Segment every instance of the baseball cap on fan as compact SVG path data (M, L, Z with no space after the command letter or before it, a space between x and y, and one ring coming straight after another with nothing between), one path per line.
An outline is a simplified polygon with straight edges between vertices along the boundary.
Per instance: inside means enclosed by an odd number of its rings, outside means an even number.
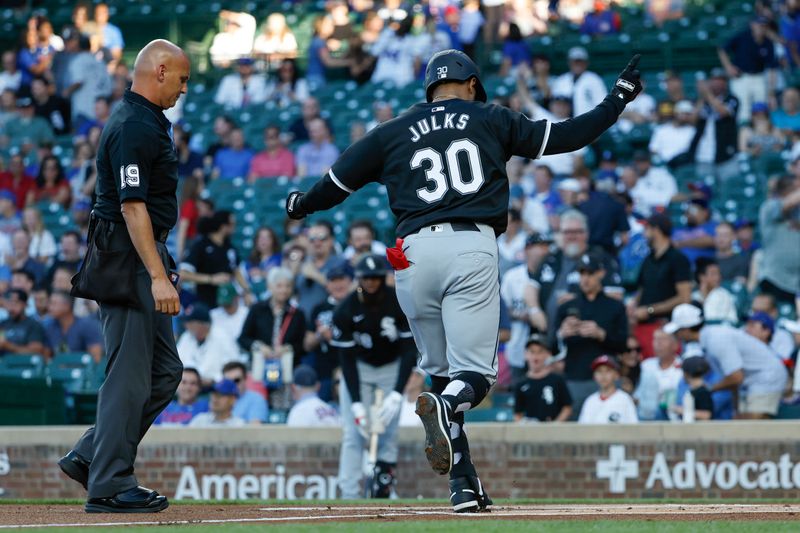
M669 334L673 334L682 329L692 328L701 324L704 322L702 311L699 307L691 304L680 304L673 309L670 322L664 325L663 330Z
M568 54L568 61L589 61L589 56L587 51L585 48L578 46L569 49Z

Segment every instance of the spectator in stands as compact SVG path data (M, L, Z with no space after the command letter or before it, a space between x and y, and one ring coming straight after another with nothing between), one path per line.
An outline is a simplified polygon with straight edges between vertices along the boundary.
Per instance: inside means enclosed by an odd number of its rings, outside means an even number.
M320 380L319 396L326 401L330 401L333 397L333 378L335 370L339 365L338 353L329 344L333 336L333 312L337 305L349 295L352 289L354 273L353 268L348 262L342 261L329 269L326 275L327 282L326 287L327 295L326 299L314 307L307 322L307 330L304 341L304 349L310 353L314 353L316 357L314 366Z
M110 109L111 101L108 96L100 96L95 99L94 106L94 113L93 118L86 118L79 123L76 129L76 133L81 136L88 136L90 132L94 128L102 129L110 116Z
M110 77L107 72L105 65L90 52L88 38L81 36L80 41L80 51L69 63L67 76L68 84L63 95L71 98L71 105L72 121L76 124L82 121L95 119L95 102L98 97L110 95L112 89Z
M480 10L480 0L464 0L462 9L460 15L460 19L458 37L463 51L474 60L476 57L476 44L483 27L485 23L485 19Z
M779 357L785 361L791 359L795 354L796 345L794 335L789 329L790 327L785 320L779 320L779 311L776 305L775 299L771 294L757 294L751 302L750 311L751 316L758 314L764 314L771 318L775 325L769 342L767 342Z
M739 171L734 157L737 153L738 139L737 115L740 105L739 99L728 91L728 81L725 70L717 68L712 70L708 81L697 80L697 92L701 102L698 113L697 130L689 151L697 165L697 175L714 174L718 180L723 182L738 175Z
M441 19L437 25L437 30L448 35L450 39L449 48L461 50L462 48L459 37L459 30L461 13L457 5L450 4L444 8ZM405 16L405 12L392 17L395 21L402 16Z
M792 176L782 176L776 183L773 196L761 206L759 216L759 227L763 241L763 257L760 268L760 291L774 296L778 304L794 304L795 296L800 285L800 231L798 227L797 208L800 204L800 180Z
M602 282L605 292L611 295L622 295L621 282L616 261L600 249L588 249L588 230L586 217L577 210L568 210L560 215L558 242L558 248L547 255L532 278L533 287L529 306L535 305L544 310L551 335L558 328L551 323L555 318L558 307L567 300L581 292L579 267L582 256L590 250L602 258L606 275Z
M179 215L176 248L176 257L182 258L187 244L193 242L197 234L198 220L204 216L208 216L212 213L201 213L201 207L200 196L203 190L202 179L195 176L186 176L181 186ZM179 158L180 160L180 150L178 150Z
M43 202L49 202L58 204L65 209L69 208L71 201L71 190L60 162L58 158L54 156L48 156L42 160L39 174L36 179L37 188L34 194L34 200L36 203Z
M381 124L394 118L394 111L390 102L376 101L373 105L374 118L366 125L367 131L369 131Z
M336 254L332 226L328 221L319 220L310 227L307 235L310 246L309 254L302 266L300 271L295 281L295 289L298 306L309 320L312 309L327 297L324 287L327 282L327 272L342 261L341 257Z
M716 225L714 237L715 259L720 271L723 282L736 282L744 284L749 276L749 259L745 254L737 253L734 247L735 236L736 236L734 227L731 223L722 221Z
M360 259L366 254L386 255L386 245L376 239L376 233L373 224L368 219L352 221L347 231L347 246L341 256L348 260L353 265L357 264Z
M590 370L592 360L603 354L617 354L623 352L626 347L628 325L624 306L619 300L606 296L603 291L603 281L607 274L604 264L605 256L593 253L586 253L580 259L577 266L580 277L580 294L560 304L553 319L553 326L559 341L564 347L566 355L564 372L568 387L575 406L575 411L579 413L582 403L595 389Z
M719 267L713 259L702 257L697 260L695 266L695 278L697 282L697 288L692 294L692 300L702 304L705 318L712 323L726 323L735 326L738 322L738 316L735 298L727 289L721 286L722 279Z
M34 286L29 299L33 301L34 310L35 310L34 314L30 315L33 319L42 324L45 324L45 321L49 319L49 299L50 295L47 287L42 283L41 283Z
M640 420L668 420L667 407L675 401L679 382L682 376L681 363L677 356L679 351L679 343L674 336L660 329L654 332L653 341L654 357L647 359L641 363L641 378L633 398L638 402L638 415Z
M636 325L634 332L642 348L643 357L647 358L653 355L652 337L655 330L659 329L676 306L690 301L692 288L691 275L691 266L688 259L674 247L671 240L672 224L668 216L663 214L655 214L648 219L645 233L650 249L650 253L642 265L636 286L637 290L628 305L629 319Z
M694 124L694 106L689 100L682 100L675 105L673 119L655 126L649 145L649 149L652 155L657 157L662 163L669 164L677 157L687 152L695 135L696 128Z
M235 219L229 211L220 210L199 222L198 230L201 236L190 247L180 266L180 272L183 279L195 283L197 299L208 309L216 307L217 287L230 283L235 279L243 290L248 305L253 301L251 288L238 267L239 262L238 253L230 241L235 229ZM204 378L214 379L209 375L200 369Z
M294 404L288 414L286 422L287 427L341 427L341 420L336 410L322 400L318 394L320 383L313 368L306 365L301 365L295 368L291 387Z
M24 154L28 154L34 151L37 146L43 143L51 143L54 139L53 130L48 121L36 115L33 99L28 96L17 99L18 112L16 116L8 121L5 126L5 133L8 147L18 149Z
M9 288L21 290L29 295L25 311L26 316L31 317L35 317L35 303L32 297L30 297L36 285L36 279L33 273L27 270L21 269L15 269L12 273Z
M508 27L508 34L503 42L502 55L503 59L499 71L499 75L504 77L509 75L513 76L517 74L517 70L520 65L530 63L532 58L530 50L527 43L523 39L519 26L511 22Z
M298 45L296 39L283 14L284 13L276 12L270 14L267 18L266 23L261 34L256 37L253 47L253 53L258 57L265 59L271 68L276 68L281 64L282 60L289 58L293 59L297 57L298 53Z
M184 367L181 380L176 391L176 399L172 400L162 412L158 416L154 422L155 425L188 425L192 418L197 414L207 412L209 408L208 401L204 399L199 398L202 386L201 378L199 373L196 369L189 367Z
M282 357L291 358L293 367L298 366L305 353L303 346L306 328L306 320L303 314L291 301L293 281L293 276L287 268L278 267L269 272L268 281L270 296L268 300L256 303L250 309L238 341L240 347L244 351L266 359L280 362Z
M588 70L589 60L588 52L583 47L573 47L568 51L569 71L557 78L552 88L553 95L571 97L573 116L577 116L589 111L601 102L606 95L608 91L601 77L594 72Z
M714 418L714 405L711 393L705 382L705 378L710 369L708 362L704 356L692 356L684 359L682 363L683 378L687 384L693 400L695 420L710 420ZM672 411L683 417L685 410L683 405L675 405L671 407Z
M587 217L589 232L589 245L602 247L609 254L616 256L618 244L627 242L630 227L627 219L627 215L624 204L606 192L592 189L594 184L587 175L578 180L585 184L581 186L587 199L580 201L576 208Z
M497 242L499 259L499 270L501 274L505 273L508 269L521 264L524 260L525 256L525 246L528 236L522 226L521 212L511 207L508 211L508 220L506 232L501 235L497 238Z
M265 76L254 72L254 60L249 57L242 57L236 60L237 71L224 76L220 82L214 100L217 104L229 108L236 109L264 103L268 96L267 84Z
M16 56L13 50L8 50L3 52L1 61L2 65L2 72L0 72L0 93L8 89L15 92L21 87L22 72L18 69Z
M224 30L214 36L209 52L213 66L220 68L227 68L234 60L251 55L256 29L256 21L254 17L247 13L224 10L219 11L219 16Z
M94 149L89 142L78 142L73 149L73 156L69 167L66 172L69 181L72 189L72 195L77 205L80 202L91 203L91 198L94 193L94 187L96 180L96 162Z
M191 147L191 131L186 130L181 124L173 124L173 139L178 158L178 175L181 180L193 175L197 170L202 172L203 166L203 157L201 153L194 151Z
M248 281L252 284L264 284L270 270L281 265L281 245L276 233L270 227L262 226L256 232L254 237L252 250L250 255L243 265Z
M73 312L74 298L64 291L54 291L49 298L48 312L50 317L44 324L47 341L47 352L50 357L63 353L78 352L84 352L90 354L95 362L99 364L103 357L103 342L100 325L96 319L88 317L76 317Z
M21 73L21 83L20 88L28 89L31 82L34 77L44 75L49 69L52 63L53 56L57 50L49 44L41 45L39 41L39 36L36 27L36 19L29 19L26 29L22 31L21 45L17 55L17 65L20 69Z
M783 363L766 344L745 332L726 325L707 325L700 309L692 304L681 304L673 310L671 320L664 328L666 332L677 335L683 342L699 343L704 352L713 371L720 377L718 381L709 384L711 392L723 390L739 391L738 418L768 418L776 415L788 377Z
M93 42L93 49L105 49L110 53L112 60L110 64L110 71L122 57L123 50L125 45L122 33L118 27L109 22L109 9L106 3L98 3L94 9L94 19L93 30L90 36Z
M69 65L80 52L80 44L81 34L74 26L67 26L62 33L64 44L64 49L56 53L53 59L48 78L52 78L53 85L55 86L55 93L68 99L69 97L65 92L70 83L69 78Z
M750 21L749 28L743 29L731 37L718 51L720 61L731 80L731 91L739 101L737 119L739 123L749 122L752 105L757 102L766 102L768 95L773 93L775 86L774 73L768 73L778 66L773 38L774 34L768 27L769 22L765 17L757 16Z
M619 377L619 366L615 359L607 355L600 355L590 364L594 381L597 385L598 390L588 397L581 408L577 423L590 424L633 424L638 423L636 407L632 398L625 392L617 388L616 381Z
M753 157L758 157L764 154L774 153L782 150L786 142L786 139L781 131L774 127L769 112L768 104L761 102L753 104L751 119L752 125L745 126L740 130L739 141L739 150L747 153ZM797 128L800 129L800 122Z
M653 167L649 152L640 149L633 155L634 166L638 176L635 186L628 191L634 200L637 211L646 216L654 211L665 208L677 193L678 189L675 179L665 167Z
M229 337L235 342L238 340L248 312L248 308L240 303L240 298L233 283L229 283L219 287L217 291L217 307L210 309L211 327L221 332L225 335Z
M800 4L795 0L787 0L784 11L779 21L779 25L780 35L785 42L787 59L790 67L797 67L800 63L800 35L798 21L800 21Z
M572 414L572 399L566 383L560 374L554 373L549 360L552 354L545 334L534 332L527 338L525 348L525 360L527 364L527 371L514 386L514 415L516 421L529 420L543 422L566 422Z
M184 317L185 330L178 339L177 344L178 353L184 366L198 369L206 385L222 378L222 371L224 364L239 359L239 351L234 339L222 332L211 328L211 320L208 308L201 303L195 303Z
M47 273L47 280L52 281L56 270L63 267L67 268L71 272L77 272L83 260L81 249L82 239L79 233L73 230L68 230L61 235L59 242L59 252Z
M234 382L224 379L214 384L211 394L211 400L209 406L209 411L196 414L191 420L188 425L191 427L242 427L246 425L246 422L233 414L233 408L239 396L237 385Z
M800 132L800 91L795 87L787 87L783 92L781 96L781 108L772 112L771 117L773 123L775 127L786 135L792 135Z
M639 385L641 372L641 348L638 339L630 333L626 343L627 348L618 356L618 361L620 365L620 388L632 396L635 390Z
M592 11L587 12L580 29L581 34L592 36L611 35L619 33L622 25L620 14L610 9L609 0L595 0Z
M306 69L306 79L312 86L319 87L323 87L326 83L326 73L328 68L340 68L348 66L347 61L342 58L337 58L332 55L328 43L332 36L335 28L334 23L330 16L319 16L314 23L314 32L308 50L308 61Z
M292 141L305 141L309 140L309 130L311 122L317 119L321 118L320 111L320 106L318 100L312 96L302 102L301 107L301 116L292 123L289 128L289 132L292 136Z
M687 226L676 229L673 234L672 238L674 245L685 254L693 265L700 258L713 258L715 252L713 239L717 223L711 219L708 197L695 197L690 200L685 211L686 215Z
M248 176L249 181L252 182L259 178L271 178L283 176L294 177L296 173L295 158L294 154L284 146L279 127L275 125L269 125L264 131L264 143L265 149L254 156L251 161Z
M230 134L230 146L219 150L214 157L214 168L213 173L217 178L226 179L242 178L247 176L249 171L250 163L254 155L253 150L246 146L243 131L237 127L232 130Z
M0 356L17 353L22 354L31 354L46 355L46 338L44 329L40 323L26 315L25 311L28 300L28 293L20 289L11 289L5 294L4 309L9 317L0 323Z
M410 32L413 21L412 17L408 16L400 21L393 21L384 29L376 43L371 47L370 52L377 60L371 79L373 83L391 82L398 87L404 87L416 79L416 75L421 64L421 52L418 48L418 43L416 39Z
M644 0L646 14L659 28L667 21L681 19L684 15L684 0Z
M31 86L31 95L33 100L35 116L39 117L47 121L56 135L62 135L69 132L71 128L69 102L61 96L50 91L50 84L46 78L38 77L33 79Z
M309 124L309 141L298 147L296 156L297 172L299 177L320 176L327 172L339 156L339 149L331 141L329 127L325 121L320 118L312 120Z
M12 255L5 257L5 264L13 271L22 270L28 272L33 278L31 289L34 284L43 280L45 272L45 266L30 255L31 238L26 230L20 228L13 233L12 238Z
M57 252L57 246L54 238L51 232L47 230L42 219L41 212L35 207L28 207L23 211L22 226L27 232L30 238L29 254L36 261L44 265L48 264L55 256Z
M236 124L232 118L226 115L220 115L215 118L213 128L213 132L216 138L212 144L208 148L206 152L206 157L211 159L208 165L210 165L217 152L230 146L230 137L233 130L237 128Z
M231 361L223 366L222 370L224 379L231 381L236 384L238 391L238 396L232 412L233 416L240 418L249 424L256 425L266 423L268 420L269 409L266 400L263 395L253 390L247 389L247 380L248 382L247 370L244 364L238 361Z
M18 212L15 193L7 188L9 181L3 179L4 175L0 172L0 232L10 238L13 233L21 227L21 220Z
M309 89L305 79L300 77L295 59L284 59L280 64L277 70L277 79L270 81L268 88L268 100L274 102L280 107L286 107L299 102L304 102L309 96Z
M561 205L560 197L553 187L554 174L548 165L537 165L533 172L533 189L525 201L522 211L522 217L529 230L545 233L549 233L551 228L550 217L555 216L558 209ZM543 212L546 218L540 217Z

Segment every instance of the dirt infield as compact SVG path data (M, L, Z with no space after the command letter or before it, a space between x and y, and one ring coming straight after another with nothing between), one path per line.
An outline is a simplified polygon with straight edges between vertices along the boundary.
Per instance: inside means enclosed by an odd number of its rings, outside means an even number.
M447 506L426 504L422 502L418 505L346 505L272 506L208 504L198 505L173 505L163 513L138 515L85 514L81 505L4 505L0 514L0 529L50 526L75 527L90 525L116 526L137 525L260 523L343 522L359 520L382 521L431 521L459 519L468 520L500 519L517 520L643 520L698 521L721 520L749 521L758 520L797 520L800 516L800 505L780 504L556 504L530 505L498 505L489 513L455 515Z

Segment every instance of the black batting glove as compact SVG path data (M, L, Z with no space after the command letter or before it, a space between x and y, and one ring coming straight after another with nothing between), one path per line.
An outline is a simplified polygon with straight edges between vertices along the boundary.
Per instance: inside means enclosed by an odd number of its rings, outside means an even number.
M301 204L301 200L305 193L298 191L294 191L289 194L286 201L286 211L289 218L296 220L300 220L306 217L307 215Z
M639 70L637 68L640 58L640 54L635 54L626 67L620 74L611 91L611 95L621 99L627 104L635 99L642 89Z

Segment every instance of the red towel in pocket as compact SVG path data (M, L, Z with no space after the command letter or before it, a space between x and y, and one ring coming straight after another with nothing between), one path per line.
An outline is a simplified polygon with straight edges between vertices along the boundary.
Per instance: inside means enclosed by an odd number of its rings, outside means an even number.
M408 268L410 264L403 251L403 238L396 238L396 246L392 248L387 248L387 258L388 260L395 270L402 270Z

